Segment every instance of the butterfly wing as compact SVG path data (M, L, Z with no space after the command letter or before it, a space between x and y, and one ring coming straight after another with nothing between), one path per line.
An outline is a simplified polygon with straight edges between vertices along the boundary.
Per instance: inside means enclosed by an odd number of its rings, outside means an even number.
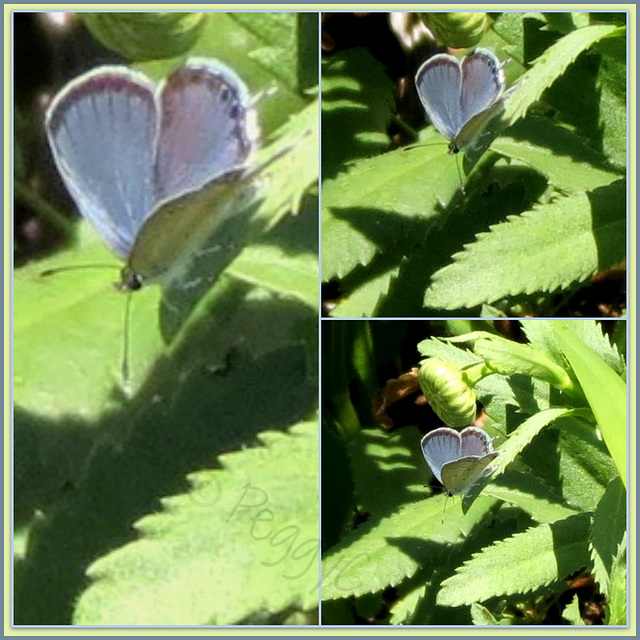
M421 442L421 446L424 457L433 474L440 482L444 484L441 473L441 471L446 464L458 459L460 451L460 435L455 430L444 427L432 431L425 435Z
M242 208L248 186L243 177L243 169L239 168L215 178L201 188L163 202L145 222L136 240L127 268L138 276L142 282L149 282L169 279L169 275L173 276L202 250L203 245L223 222L232 214Z
M467 427L460 432L461 442L460 457L476 456L480 457L484 456L492 451L491 440L485 431L474 427Z
M429 119L442 135L450 141L455 138L465 121L460 106L462 74L459 63L453 56L446 54L436 54L423 63L416 75L415 82L418 94Z
M491 51L484 49L477 49L475 52L466 56L462 63L462 81L460 97L460 107L462 126L472 119L475 115L489 108L498 100L504 88L505 80L500 61Z
M161 107L161 122L155 178L160 201L179 196L186 192L198 189L213 178L241 165L247 160L253 144L251 99L247 87L236 73L221 63L213 60L190 59L185 65L173 72L159 88L159 100Z
M444 465L441 471L441 481L447 491L451 495L455 495L466 492L476 481L489 472L488 466L493 459L498 456L498 452L492 452L479 458L477 456L463 457Z
M153 189L153 164L157 125L155 100L152 86L144 76L121 67L104 67L84 75L68 84L51 103L45 118L45 127L55 162L66 186L83 216L93 224L107 244L122 258L126 258L131 250L136 234L155 201Z

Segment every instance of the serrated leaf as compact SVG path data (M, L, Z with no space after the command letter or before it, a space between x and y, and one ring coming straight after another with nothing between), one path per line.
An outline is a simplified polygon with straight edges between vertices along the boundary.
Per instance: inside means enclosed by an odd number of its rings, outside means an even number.
M596 353L615 371L622 376L626 375L626 366L623 357L604 332L602 325L593 320L583 319L579 321L558 319L550 320L528 320L524 319L520 321L524 332L532 346L542 351L560 366L565 366L565 358L557 342L555 327L563 326L574 334L587 346Z
M504 471L507 465L516 459L520 453L544 427L564 416L571 415L574 411L568 408L554 408L544 411L540 411L522 423L500 448L500 454L496 460L495 464L496 470L496 475Z
M627 391L625 382L600 358L571 332L564 327L556 327L557 340L560 346L574 370L597 421L608 449L619 472L622 482L626 485L626 457Z
M565 578L575 571L589 564L586 540L590 521L588 514L579 514L554 523L540 525L496 543L476 554L459 569L456 574L444 581L437 597L437 604L452 606L468 605L497 596L531 592L540 587Z
M559 422L557 426L559 433L557 466L554 472L549 464L549 471L557 474L562 486L562 494L567 503L584 511L594 511L612 479L617 476L616 467L595 425L570 418Z
M525 474L514 471L508 471L491 482L484 490L484 495L492 497L521 508L530 515L538 523L549 523L564 519L576 514L576 510L561 503L561 496L555 494L548 485L539 478L530 474Z
M286 154L273 164L265 173L270 176L264 206L264 210L272 212L268 218L270 227L277 223L283 215L290 212L296 213L303 194L311 187L318 184L319 168L318 164L319 150L319 100L314 100L289 119L273 136L279 148L287 150Z
M550 86L565 72L567 68L583 51L587 50L599 41L620 32L619 27L612 25L592 25L576 30L566 35L546 50L542 56L536 60L531 68L520 78L517 88L507 101L503 118L505 122L512 123L524 116L531 105L538 101L545 89Z
M419 239L424 237L429 225L440 216L439 205L449 201L459 186L459 180L454 159L446 155L446 147L423 146L418 148L398 150L354 163L336 178L323 181L322 202L322 268L323 280L344 276L359 265L368 265L377 254L390 252L401 257L405 242L412 248Z
M606 160L597 154L585 144L584 140L565 128L556 125L543 118L528 118L510 129L508 134L499 138L492 143L491 149L510 159L525 163L544 176L551 185L566 192L590 191L610 184L620 178L620 174L601 168Z
M330 59L322 61L322 127L323 131L322 172L325 178L332 176L338 168L353 160L374 155L382 151L389 143L387 131L393 107L393 84L382 64L364 48L353 48L335 53Z
M425 306L448 309L455 309L493 302L509 296L542 292L551 292L578 282L625 259L626 224L624 183L619 181L590 194L578 194L558 198L550 204L540 205L518 216L510 216L505 223L492 226L489 232L479 234L475 243L466 246L463 251L453 256L453 263L444 267L434 275L424 299Z
M279 247L257 244L246 249L239 258L234 261L228 270L228 274L247 283L267 289L279 296L285 298L296 298L312 308L318 309L318 264L316 255L301 253L297 255L290 255Z
M376 315L376 310L389 288L392 279L397 275L398 267L395 266L369 279L365 282L347 293L339 302L331 312L332 317L350 318L353 317L371 317Z
M415 611L419 601L424 596L425 588L425 584L419 584L412 588L409 592L400 596L393 604L390 608L391 617L389 623L398 625L405 624L410 621Z
M627 568L626 537L619 544L612 568L610 578L610 584L607 601L605 605L605 624L610 625L624 625L628 624L627 613Z
M40 516L38 530L32 533L20 583L16 585L15 615L20 624L70 624L73 604L86 584L85 569L91 562L133 538L132 522L158 509L160 496L185 491L185 475L195 469L202 469L214 463L218 454L251 444L261 431L294 424L315 410L317 389L316 367L309 372L303 345L292 343L287 321L291 313L285 308L280 316L266 316L263 301L247 300L240 314L227 316L227 323L220 322L217 310L209 312L209 327L182 349L159 362L144 389L116 413L109 414L99 425L101 437L79 463L81 472L48 489L58 501L53 505L43 504L47 516ZM74 422L58 421L44 424L56 432L58 446L74 436ZM41 455L47 442L37 431L36 451ZM62 452L63 460L76 453L74 440ZM317 329L317 319L307 330L311 341ZM252 318L256 328L251 331L246 318ZM253 358L249 350L267 352Z
M471 613L473 624L479 626L497 625L499 624L497 620L487 608L476 602L471 605Z
M598 76L598 86L600 90L600 103L601 107L599 111L603 149L612 165L622 168L626 167L627 161L627 98L626 94L627 82L626 42L621 38L612 38L601 42L597 50L601 53L601 61Z
M392 511L397 505L423 499L425 495L424 485L428 476L419 446L420 434L415 428L405 428L391 435L380 431L363 430L350 441L349 451L358 505L362 512L368 512L376 516Z
M562 614L564 619L568 620L571 625L577 625L581 626L585 624L580 614L578 594L575 594L572 600L564 609Z
M429 563L435 563L442 550L442 545L461 541L462 537L457 528L465 521L461 509L453 504L443 513L443 495L439 497L402 506L394 514L379 521L368 521L347 535L322 558L322 600L328 600L377 592L387 587L396 585Z
M593 570L596 581L600 584L601 591L606 595L609 590L610 576L619 546L626 534L626 517L627 513L626 502L626 492L620 478L615 478L608 486L593 516L593 521L590 538L591 554L594 568Z
M87 570L94 583L80 596L73 619L76 624L176 624L185 625L238 623L255 612L280 611L290 606L309 608L317 605L318 513L318 458L317 421L296 426L287 434L267 432L260 435L261 445L221 457L223 469L198 472L190 477L192 491L163 501L164 510L137 523L141 538L98 560Z

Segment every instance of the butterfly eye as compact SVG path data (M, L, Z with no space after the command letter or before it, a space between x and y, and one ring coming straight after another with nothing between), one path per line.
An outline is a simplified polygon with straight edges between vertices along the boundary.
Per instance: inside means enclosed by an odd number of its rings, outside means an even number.
M419 373L419 381L421 389L435 412L442 421L449 426L456 427L468 426L474 422L476 414L476 396L464 377L463 373L457 365L435 358L429 358L422 363Z

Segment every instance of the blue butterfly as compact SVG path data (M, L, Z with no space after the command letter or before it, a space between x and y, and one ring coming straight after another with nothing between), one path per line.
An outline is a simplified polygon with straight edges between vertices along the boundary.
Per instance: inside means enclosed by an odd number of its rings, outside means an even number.
M450 142L449 151L454 154L471 143L484 128L489 120L502 108L502 99L505 86L505 79L501 64L497 57L489 50L479 48L460 61L452 55L446 54L434 55L423 63L416 74L415 81L418 94L429 119L439 132Z
M55 162L65 184L81 213L97 230L104 241L126 264L121 275L120 288L134 291L147 282L162 279L178 265L190 258L203 237L237 208L238 184L245 173L247 160L254 146L256 135L255 115L247 86L233 70L217 60L192 58L156 86L144 75L121 66L106 66L93 70L70 82L53 100L46 114L45 127Z

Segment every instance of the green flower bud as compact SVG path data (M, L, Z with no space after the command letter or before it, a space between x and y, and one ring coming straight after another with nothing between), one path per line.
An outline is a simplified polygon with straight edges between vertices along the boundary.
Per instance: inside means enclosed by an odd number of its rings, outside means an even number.
M486 31L487 17L485 13L418 13L421 19L431 32L436 40L451 48L468 48L478 44Z
M422 362L418 377L421 389L435 412L444 423L453 427L469 426L474 422L476 414L476 396L469 384L464 374L457 365L435 358L430 358Z
M79 15L94 37L106 47L133 61L140 61L162 59L174 57L187 53L199 37L207 17L201 13L110 13L105 13L80 13Z

